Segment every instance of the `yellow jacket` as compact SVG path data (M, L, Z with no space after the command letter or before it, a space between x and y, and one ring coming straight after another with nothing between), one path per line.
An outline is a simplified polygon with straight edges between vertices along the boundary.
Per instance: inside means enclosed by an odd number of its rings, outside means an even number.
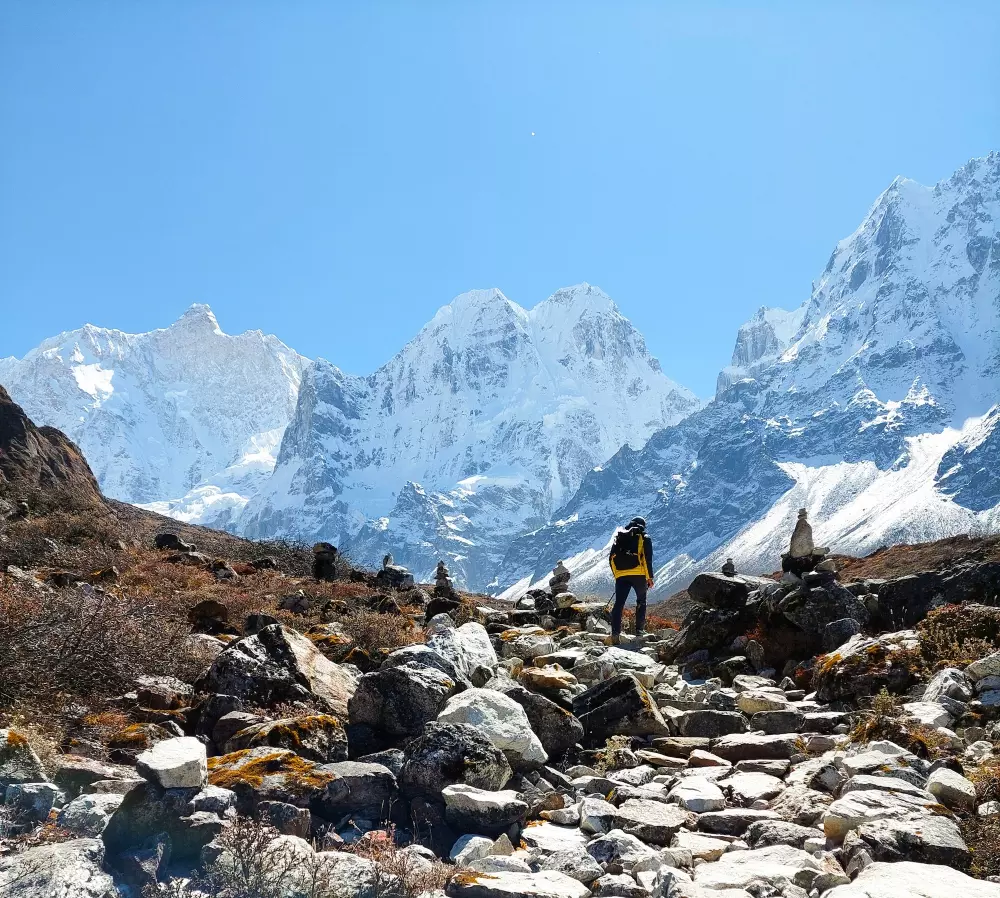
M648 579L651 575L652 543L651 539L644 533L640 536L639 545L639 566L632 568L619 570L616 566L613 557L609 557L609 563L613 574L616 580L620 577L642 575Z

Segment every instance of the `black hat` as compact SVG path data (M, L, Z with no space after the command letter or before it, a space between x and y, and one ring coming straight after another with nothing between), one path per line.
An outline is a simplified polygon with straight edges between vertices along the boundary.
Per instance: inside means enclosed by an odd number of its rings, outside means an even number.
M644 518L637 516L630 521L628 525L629 528L636 527L643 529L646 527L646 522Z

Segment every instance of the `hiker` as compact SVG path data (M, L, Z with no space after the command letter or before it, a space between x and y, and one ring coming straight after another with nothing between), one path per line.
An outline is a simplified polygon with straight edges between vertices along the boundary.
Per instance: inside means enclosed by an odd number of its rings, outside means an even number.
M642 517L635 517L623 530L619 530L613 541L609 557L610 566L615 579L615 591L614 606L611 616L612 636L611 641L614 646L620 643L623 611L631 589L636 593L636 636L641 637L645 625L647 589L653 587L653 542L645 532L646 522Z

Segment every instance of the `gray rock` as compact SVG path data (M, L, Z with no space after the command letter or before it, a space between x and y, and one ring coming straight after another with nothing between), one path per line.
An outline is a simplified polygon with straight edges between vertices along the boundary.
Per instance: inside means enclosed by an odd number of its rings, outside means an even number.
M410 742L404 750L404 762L399 781L400 789L407 795L423 795L438 799L444 787L456 783L462 783L491 791L502 790L511 777L511 768L504 754L496 748L488 738L466 724L447 724L433 723L427 725L422 735Z
M821 835L817 829L803 826L780 820L766 820L753 823L746 831L745 840L751 848L761 848L776 845L786 845L797 848L803 849L807 839L814 838Z
M682 735L687 736L715 738L729 734L744 733L748 730L747 720L742 713L711 710L688 710L679 719L679 729Z
M5 790L10 784L48 782L48 777L40 760L30 745L26 737L14 729L0 729L0 790Z
M630 798L620 804L614 815L614 827L651 844L669 846L673 838L682 827L692 825L694 821L693 816L675 805L648 799Z
M97 837L103 832L112 816L124 799L124 795L109 793L104 794L82 794L67 804L60 812L58 818L59 826L70 831L84 836Z
M406 737L419 736L429 722L435 720L448 699L455 694L458 687L455 681L439 669L421 665L406 663L397 666L385 667L363 676L350 700L350 723L370 726L392 737Z
M961 869L967 868L971 855L954 821L940 815L911 814L898 817L888 817L863 824L844 838L844 856L850 859L860 850L865 850L874 861L918 861L922 863L943 864Z
M324 657L306 637L278 623L261 628L256 634L231 643L217 656L209 670L197 683L198 691L226 694L265 708L283 702L302 701L320 706L331 713L346 719L348 712L348 702L357 687L356 679L348 669L335 664Z
M59 843L41 845L16 854L0 857L0 893L6 898L38 898L42 896L57 896L61 898L119 898L120 894L111 877L103 870L104 846L100 839L78 839Z
M489 791L462 784L445 786L441 793L446 805L446 819L457 831L498 835L506 831L513 825L523 822L528 812L528 805L518 797L518 793L512 790Z
M599 739L614 735L649 736L668 736L669 728L647 690L641 685L633 674L621 674L607 681L599 683L573 699L573 710L589 737Z

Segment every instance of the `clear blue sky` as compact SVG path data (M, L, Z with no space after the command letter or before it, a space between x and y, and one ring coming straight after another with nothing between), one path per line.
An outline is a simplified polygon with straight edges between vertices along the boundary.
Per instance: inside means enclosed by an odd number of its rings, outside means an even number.
M23 355L45 336L89 322L135 331L169 324L193 301L210 303L227 332L256 328L275 333L305 355L326 357L350 372L367 373L389 358L452 296L470 288L497 286L523 305L532 306L560 286L587 280L604 288L644 333L669 374L706 396L730 354L736 327L762 304L794 306L806 298L837 240L853 230L877 195L899 173L930 184L1000 144L1000 3L988 2L739 3L377 2L9 0L0 9L0 355Z

